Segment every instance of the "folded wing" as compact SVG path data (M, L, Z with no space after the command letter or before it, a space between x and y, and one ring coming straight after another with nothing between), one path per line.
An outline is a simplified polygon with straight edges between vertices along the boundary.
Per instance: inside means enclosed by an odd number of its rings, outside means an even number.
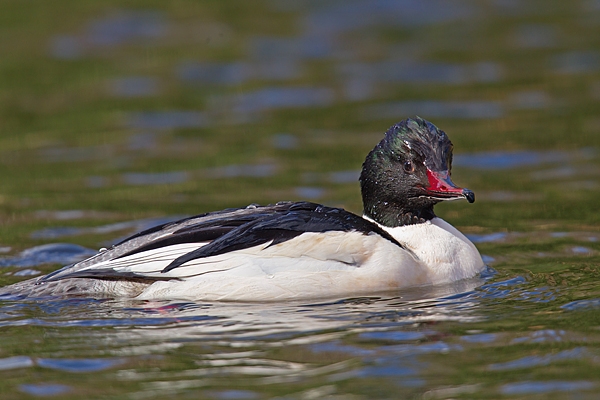
M248 257L259 257L268 247L286 242L303 234L335 231L360 233L366 235L377 234L401 247L392 237L376 225L356 215L343 210L306 202L286 202L267 206L252 206L209 213L158 226L134 235L86 260L59 270L40 279L40 283L70 278L115 279L151 281L178 279L229 269L239 265L235 263L227 263L228 259L240 260L239 252ZM184 271L178 272L181 266L187 266Z

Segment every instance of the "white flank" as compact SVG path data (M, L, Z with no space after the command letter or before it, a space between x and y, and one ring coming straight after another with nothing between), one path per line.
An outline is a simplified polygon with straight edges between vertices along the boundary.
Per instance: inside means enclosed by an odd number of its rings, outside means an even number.
M172 298L220 300L270 301L283 299L327 297L345 295L357 295L429 283L426 270L410 253L379 235L367 235L357 232L341 232L333 231L322 233L305 233L291 240L272 246L258 246L204 259L193 260L170 272L186 279L182 281L167 281L157 282L148 287L138 298L143 299Z

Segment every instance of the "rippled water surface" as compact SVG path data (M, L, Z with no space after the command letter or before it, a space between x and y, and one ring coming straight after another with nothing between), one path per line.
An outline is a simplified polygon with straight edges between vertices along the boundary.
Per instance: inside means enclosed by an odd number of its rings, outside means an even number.
M118 299L62 298L39 301L0 297L0 398L47 398L368 399L379 398L467 399L482 398L595 399L600 391L600 11L599 0L558 1L464 0L340 1L96 2L34 0L0 5L0 286L37 276L82 259L138 231L182 217L218 209L287 200L311 200L361 213L357 180L364 157L392 123L418 114L447 132L455 145L453 181L476 192L476 203L439 204L435 211L470 237L490 267L482 276L450 285L376 294L366 297L283 303L144 302Z

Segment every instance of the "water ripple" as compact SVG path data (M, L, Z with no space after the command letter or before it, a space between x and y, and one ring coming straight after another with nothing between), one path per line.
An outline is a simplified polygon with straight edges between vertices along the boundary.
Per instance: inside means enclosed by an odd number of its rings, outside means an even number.
M405 101L368 106L363 109L363 115L368 119L395 118L399 115L427 115L431 118L481 119L494 118L499 118L503 116L505 112L502 103L491 101L446 101L426 100L424 101Z
M78 245L63 243L57 243L38 246L20 252L17 256L0 258L0 267L6 266L27 267L39 266L39 265L52 263L65 265L80 261L96 253L95 251Z
M487 370L494 371L514 370L516 369L533 368L548 365L552 363L568 360L582 360L591 357L589 350L584 347L578 347L573 349L562 351L554 354L529 356L503 363L490 364Z
M559 392L574 392L584 390L590 390L598 386L594 383L589 381L562 381L555 380L551 381L529 381L507 384L500 386L500 393L507 395L516 395L537 394Z
M561 306L561 309L572 311L589 310L600 309L600 299L587 299L585 300L579 300L570 302L565 304Z
M34 361L28 356L16 356L12 357L4 358L0 359L0 370L5 370L23 368L30 367L34 365Z
M43 368L55 369L73 373L73 372L78 373L95 372L105 370L121 365L126 362L124 359L116 358L86 359L56 359L40 358L36 360L36 365Z
M56 396L70 392L74 389L70 386L62 384L46 383L38 383L34 384L23 384L19 385L19 390L27 394L34 396Z

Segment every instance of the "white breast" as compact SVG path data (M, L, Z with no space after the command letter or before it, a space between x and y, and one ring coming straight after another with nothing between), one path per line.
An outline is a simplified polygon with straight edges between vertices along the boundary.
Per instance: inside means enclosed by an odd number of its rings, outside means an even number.
M450 224L440 218L436 217L430 221L420 224L391 228L381 227L386 230L397 240L412 250L428 269L430 282L434 284L445 283L472 277L481 272L484 267L484 263L478 251L471 241Z

